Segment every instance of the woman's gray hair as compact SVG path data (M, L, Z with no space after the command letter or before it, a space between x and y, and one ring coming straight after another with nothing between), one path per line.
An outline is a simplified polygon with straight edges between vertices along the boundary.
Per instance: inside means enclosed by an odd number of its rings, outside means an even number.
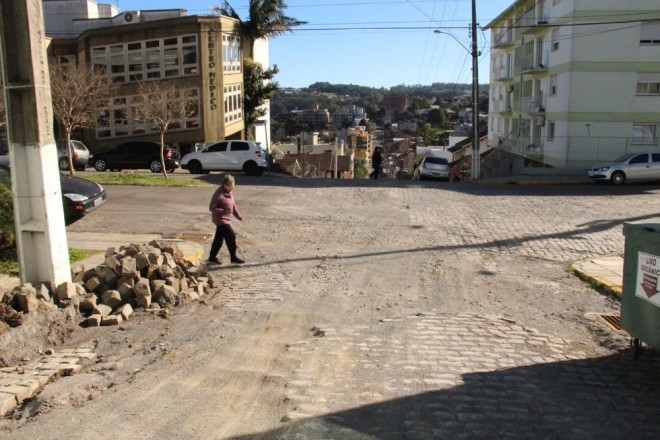
M222 185L224 186L225 185L229 183L235 184L235 178L231 175L230 174L226 174L223 179Z

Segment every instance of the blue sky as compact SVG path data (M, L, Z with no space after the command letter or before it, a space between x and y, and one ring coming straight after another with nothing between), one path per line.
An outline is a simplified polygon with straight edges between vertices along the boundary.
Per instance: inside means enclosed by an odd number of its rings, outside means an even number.
M470 48L471 0L285 0L287 15L309 23L287 34L272 39L270 43L270 63L278 65L280 72L275 79L281 87L306 87L316 82L324 82L389 88L398 85L428 85L435 82L472 83ZM204 0L97 0L118 5L121 11L178 8L186 9L189 15L209 14L213 5L219 5L222 1ZM512 4L514 0L476 0L477 23L483 27ZM478 31L478 47L482 53L479 59L479 82L483 84L489 81L489 31ZM230 4L244 20L248 18L248 0L231 0ZM442 29L452 35L434 33L433 29Z

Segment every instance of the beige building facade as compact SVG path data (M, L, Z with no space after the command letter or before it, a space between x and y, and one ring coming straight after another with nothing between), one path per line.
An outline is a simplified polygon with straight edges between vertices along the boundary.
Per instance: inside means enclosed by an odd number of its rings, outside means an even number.
M197 143L244 138L245 128L243 113L243 51L237 20L225 16L207 15L185 16L183 10L173 10L169 16L162 11L151 20L146 18L148 14L137 11L125 12L111 19L102 20L103 27L87 29L75 38L61 39L53 38L49 55L59 58L60 62L90 65L104 73L116 88L107 105L98 110L96 127L83 130L80 136L92 151L100 151L131 140L158 140L158 131L147 123L136 118L133 101L137 96L140 83L148 81L173 81L180 92L189 95L195 103L195 110L190 117L174 122L165 134L165 142L180 149L184 153L194 149Z

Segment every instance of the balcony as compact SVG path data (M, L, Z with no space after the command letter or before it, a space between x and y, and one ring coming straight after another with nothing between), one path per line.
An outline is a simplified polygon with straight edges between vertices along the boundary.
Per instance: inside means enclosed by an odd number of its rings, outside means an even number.
M524 74L543 74L547 73L548 68L548 64L549 52L546 50L540 50L535 54L531 54L523 56L521 71Z
M492 69L491 78L496 81L502 81L504 82L514 80L515 76L513 72L513 69L506 66L497 66Z
M492 47L495 48L503 48L513 46L515 43L515 34L514 29L500 29L494 33Z
M521 98L521 111L524 113L528 113L531 115L541 115L545 114L545 101L543 96L536 96L534 97L525 97Z
M525 13L521 21L522 25L522 29L525 34L532 34L542 32L547 30L547 25L549 21L549 12L547 7L546 7L541 3L534 8Z

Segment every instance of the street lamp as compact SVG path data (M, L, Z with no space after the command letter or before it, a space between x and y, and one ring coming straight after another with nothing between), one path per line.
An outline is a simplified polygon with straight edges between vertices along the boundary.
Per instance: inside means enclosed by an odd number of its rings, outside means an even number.
M479 179L480 175L479 133L478 92L478 58L479 54L477 49L476 8L476 0L472 0L472 19L471 30L472 46L470 50L459 40L452 34L441 30L434 30L434 33L449 35L465 49L472 57L472 70L473 74L472 79L473 119L472 160L471 172L471 176L473 180Z

